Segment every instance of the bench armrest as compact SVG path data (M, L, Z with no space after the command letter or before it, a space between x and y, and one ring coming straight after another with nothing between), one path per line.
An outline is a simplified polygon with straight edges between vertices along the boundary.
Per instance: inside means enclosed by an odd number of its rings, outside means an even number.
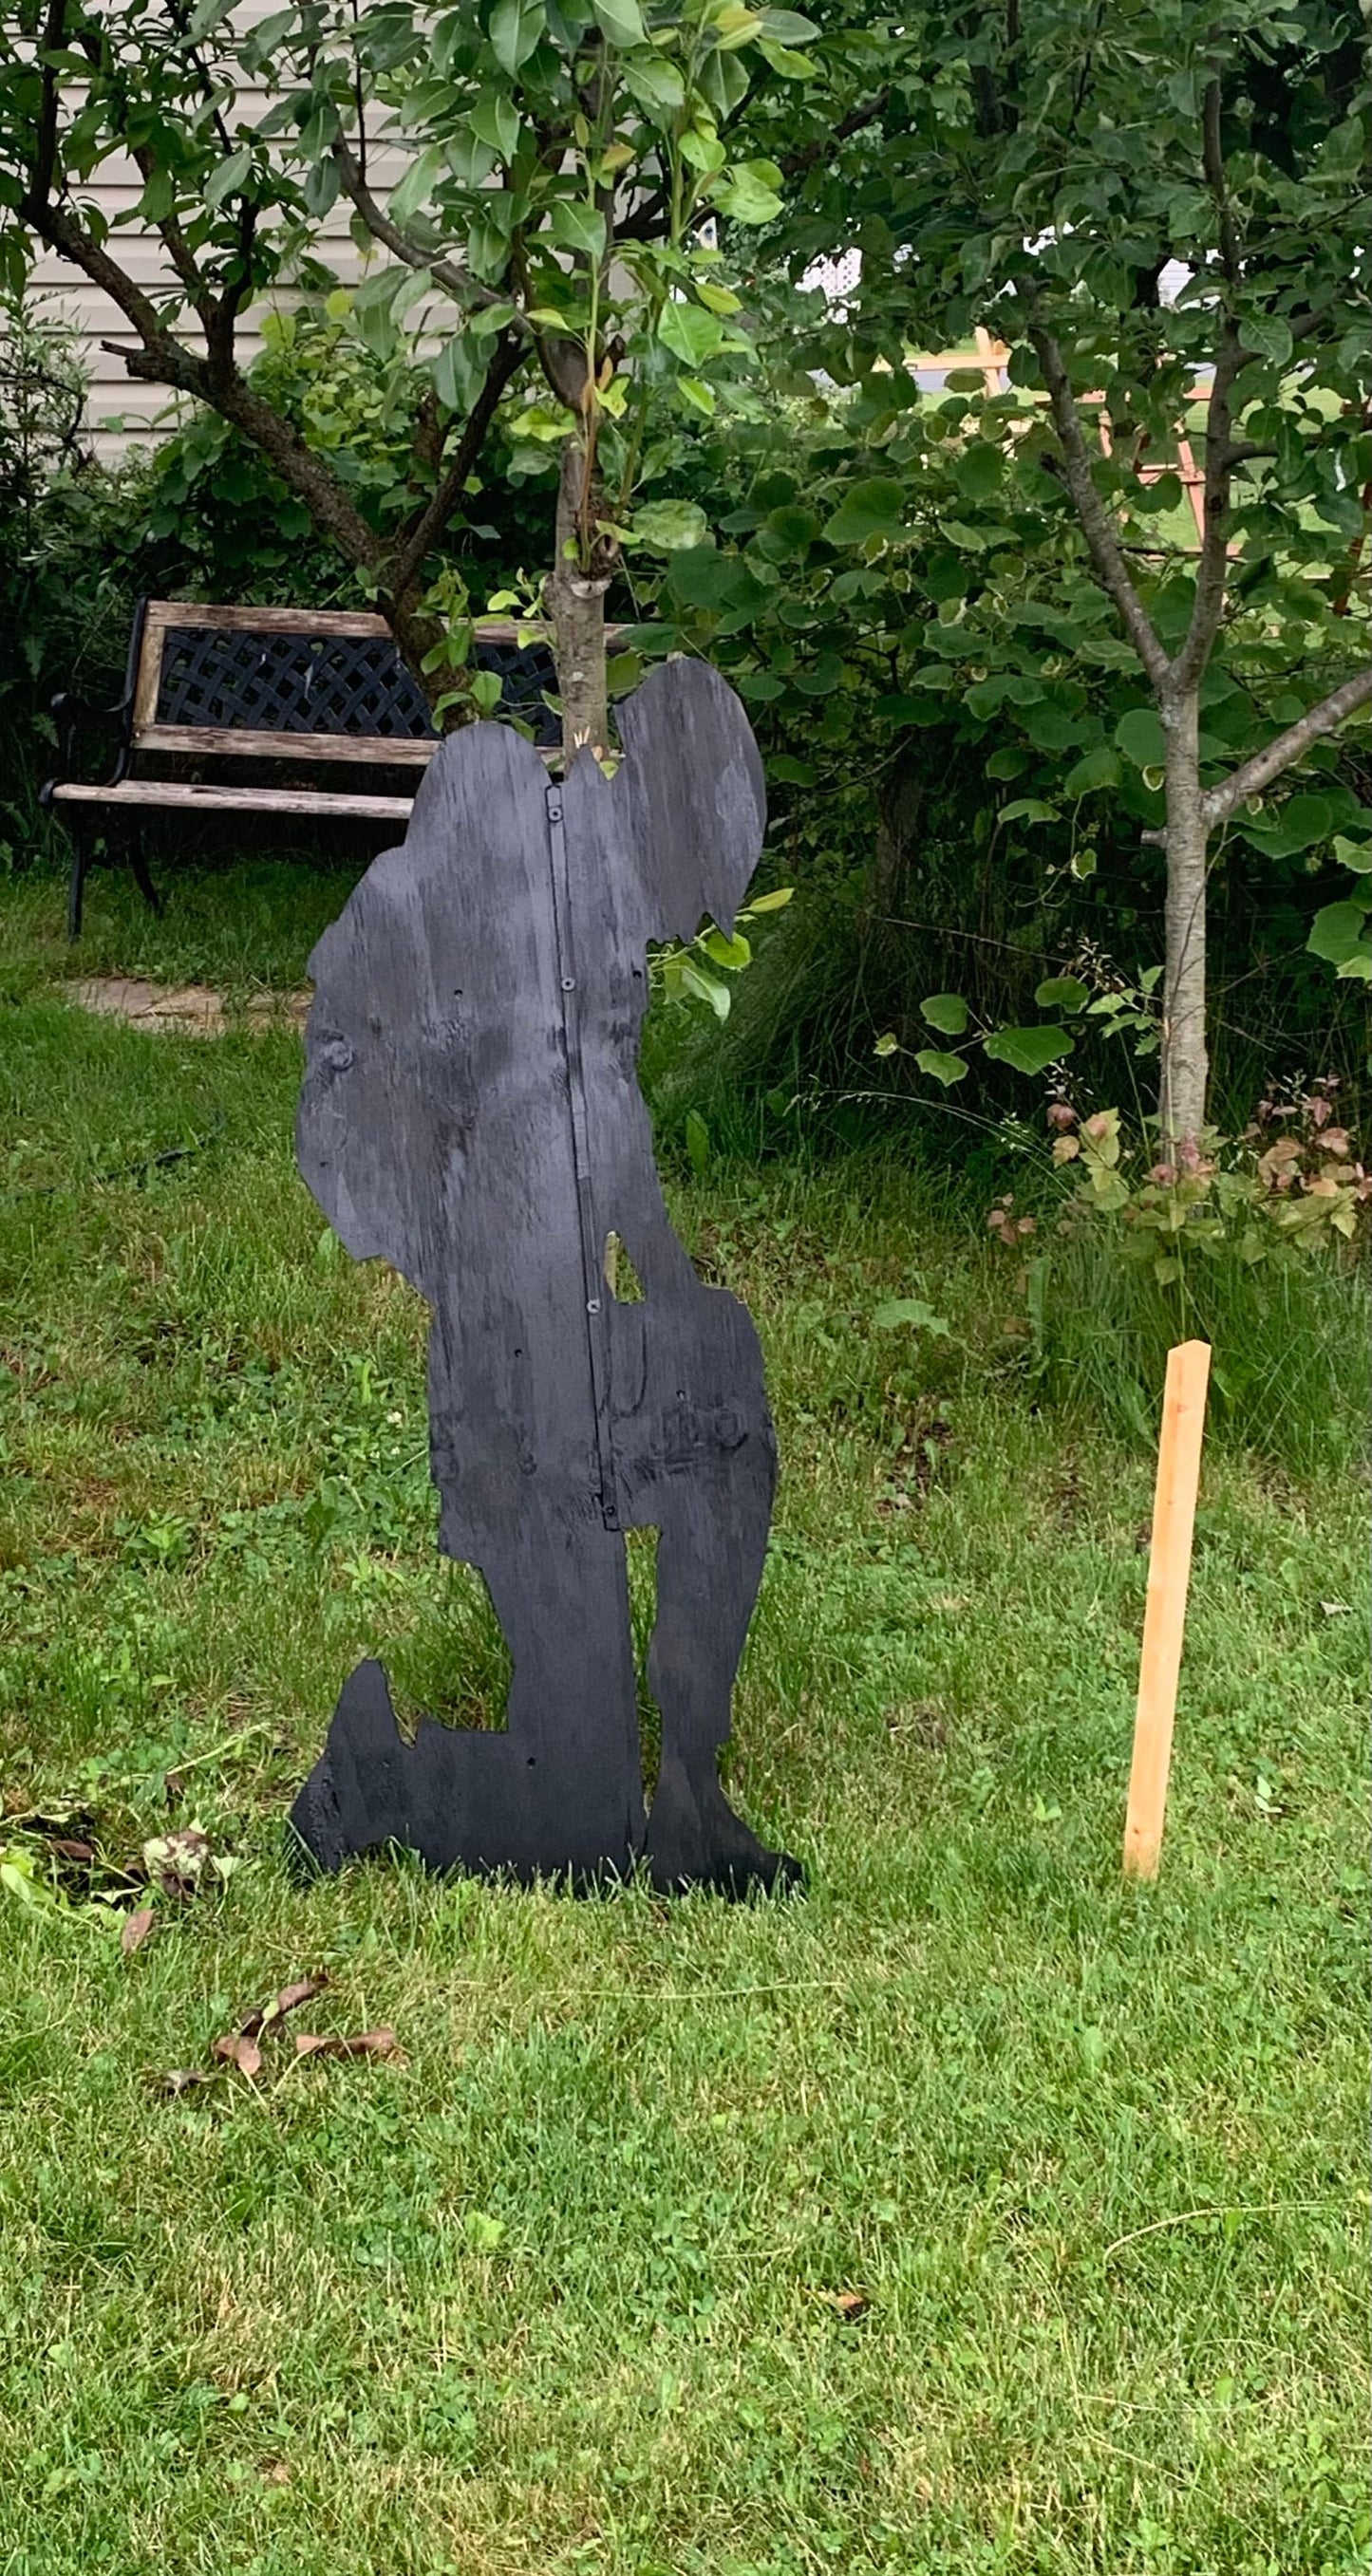
M74 776L82 777L89 761L79 753L78 746L93 728L100 727L100 741L108 758L110 723L119 721L118 748L110 775L89 783L113 787L127 775L132 753L130 719L132 700L127 690L118 702L103 706L94 705L71 692L59 692L49 703L56 730L59 766L56 775L44 782L39 792L40 805L49 805L56 786Z

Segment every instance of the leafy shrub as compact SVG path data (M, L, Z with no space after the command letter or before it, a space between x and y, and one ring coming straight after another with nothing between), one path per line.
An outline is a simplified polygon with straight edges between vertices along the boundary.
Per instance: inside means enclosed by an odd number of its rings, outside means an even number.
M1129 1132L1114 1109L1080 1119L1065 1100L1050 1101L1051 1159L1039 1182L999 1196L985 1218L996 1257L1008 1260L1022 1304L1026 1364L1051 1400L1152 1442L1167 1350L1194 1334L1212 1343L1213 1428L1308 1471L1322 1462L1351 1465L1363 1455L1372 1378L1367 1258L1372 1227L1372 1180L1336 1107L1337 1081L1327 1077L1265 1096L1254 1119L1237 1138L1208 1137L1182 1164L1159 1162L1145 1132Z

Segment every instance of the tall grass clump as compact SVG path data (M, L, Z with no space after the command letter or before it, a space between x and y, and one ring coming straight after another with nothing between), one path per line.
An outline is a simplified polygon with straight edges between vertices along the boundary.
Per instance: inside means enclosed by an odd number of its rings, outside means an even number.
M1209 1436L1276 1460L1298 1475L1365 1473L1372 1388L1372 1304L1365 1267L1321 1249L1282 1262L1253 1264L1231 1243L1188 1261L1180 1279L1160 1283L1150 1266L1126 1256L1117 1222L1075 1232L1027 1264L1025 1287L1030 1363L1048 1400L1069 1418L1099 1422L1117 1435L1153 1444L1168 1350L1179 1340L1198 1337L1212 1344Z

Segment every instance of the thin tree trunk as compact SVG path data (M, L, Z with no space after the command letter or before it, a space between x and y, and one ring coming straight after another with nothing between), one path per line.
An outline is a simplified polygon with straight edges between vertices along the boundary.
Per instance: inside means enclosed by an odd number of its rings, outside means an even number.
M1165 771L1167 875L1160 1106L1163 1150L1168 1159L1198 1140L1206 1122L1208 1067L1206 1040L1206 886L1208 833L1200 784L1198 691L1159 692L1159 710L1165 737Z
M585 459L580 440L572 437L563 447L556 514L554 569L547 584L547 598L553 626L553 647L562 702L563 748L568 762L587 744L599 755L607 747L608 727L604 600L608 577L585 576L580 567Z

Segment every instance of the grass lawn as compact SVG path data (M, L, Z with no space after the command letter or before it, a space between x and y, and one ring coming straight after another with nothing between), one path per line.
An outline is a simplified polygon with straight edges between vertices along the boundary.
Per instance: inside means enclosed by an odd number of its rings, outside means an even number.
M356 1657L384 1653L403 1701L473 1720L498 1709L500 1659L480 1588L436 1558L425 1452L422 1307L393 1276L340 1255L292 1166L299 1041L285 1028L200 1040L121 1029L65 1005L56 883L0 889L0 1770L8 1812L89 1813L113 1858L192 1818L240 1864L220 1889L170 1904L134 1956L89 1906L0 1890L0 2576L788 2576L829 2567L915 2576L1349 2576L1366 2566L1364 1480L1310 1479L1214 1445L1206 1463L1165 1872L1155 1889L1124 1888L1118 1864L1145 1575L1150 1459L1035 1406L992 1260L947 1182L895 1164L722 1165L672 1184L678 1223L700 1262L746 1297L763 1333L784 1464L778 1520L727 1762L737 1802L808 1864L806 1899L754 1907L519 1894L383 1863L303 1885L283 1865L283 1815ZM323 870L185 880L162 927L97 878L79 967L290 983L347 883ZM330 2033L393 2025L403 2059L307 2060L269 2036L262 2071L164 2099L150 2078L190 2065L287 1980L323 1965L331 1984L296 2020ZM875 1330L871 1311L894 1294L927 1298L950 1337ZM634 1543L636 1607L646 1621L652 1562Z

